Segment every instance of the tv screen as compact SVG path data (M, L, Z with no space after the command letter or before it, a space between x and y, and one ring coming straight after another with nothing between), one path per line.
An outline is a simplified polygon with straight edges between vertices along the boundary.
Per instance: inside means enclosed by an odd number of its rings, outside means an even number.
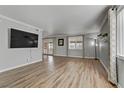
M34 34L32 33L26 32L19 30L11 28L10 31L10 48L34 48L38 47L38 34Z

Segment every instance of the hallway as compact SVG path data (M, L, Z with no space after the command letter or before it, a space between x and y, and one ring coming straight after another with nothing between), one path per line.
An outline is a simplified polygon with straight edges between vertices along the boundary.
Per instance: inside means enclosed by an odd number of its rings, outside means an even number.
M36 63L22 67L9 71L1 73L0 76L0 87L18 87L20 88L29 87L33 88L38 87L44 88L42 87L51 88L71 88L69 87L78 88L112 88L116 87L112 85L107 81L107 75L104 69L101 64L98 60L90 59L72 58L62 57L44 56L44 60L45 61Z

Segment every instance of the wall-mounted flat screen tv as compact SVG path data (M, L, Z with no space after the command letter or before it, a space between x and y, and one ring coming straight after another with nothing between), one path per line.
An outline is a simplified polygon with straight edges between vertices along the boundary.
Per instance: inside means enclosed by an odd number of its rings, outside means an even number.
M38 34L31 33L23 31L16 29L11 28L10 31L10 48L37 48L38 46Z

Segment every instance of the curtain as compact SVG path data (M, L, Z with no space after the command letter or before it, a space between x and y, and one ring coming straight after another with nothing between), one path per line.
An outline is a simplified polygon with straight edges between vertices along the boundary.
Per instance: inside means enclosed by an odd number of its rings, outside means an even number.
M116 61L116 30L117 32L116 25L117 25L116 22L116 9L114 8L115 9L110 8L108 12L109 21L110 29L110 72L108 77L109 81L113 82L112 83L117 85L117 74L116 67L117 67L116 64L117 66Z

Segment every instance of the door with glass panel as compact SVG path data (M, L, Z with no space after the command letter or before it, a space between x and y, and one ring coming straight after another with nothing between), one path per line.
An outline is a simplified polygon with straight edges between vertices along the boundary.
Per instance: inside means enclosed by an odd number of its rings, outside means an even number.
M44 39L43 42L43 50L44 54L53 55L53 39Z

